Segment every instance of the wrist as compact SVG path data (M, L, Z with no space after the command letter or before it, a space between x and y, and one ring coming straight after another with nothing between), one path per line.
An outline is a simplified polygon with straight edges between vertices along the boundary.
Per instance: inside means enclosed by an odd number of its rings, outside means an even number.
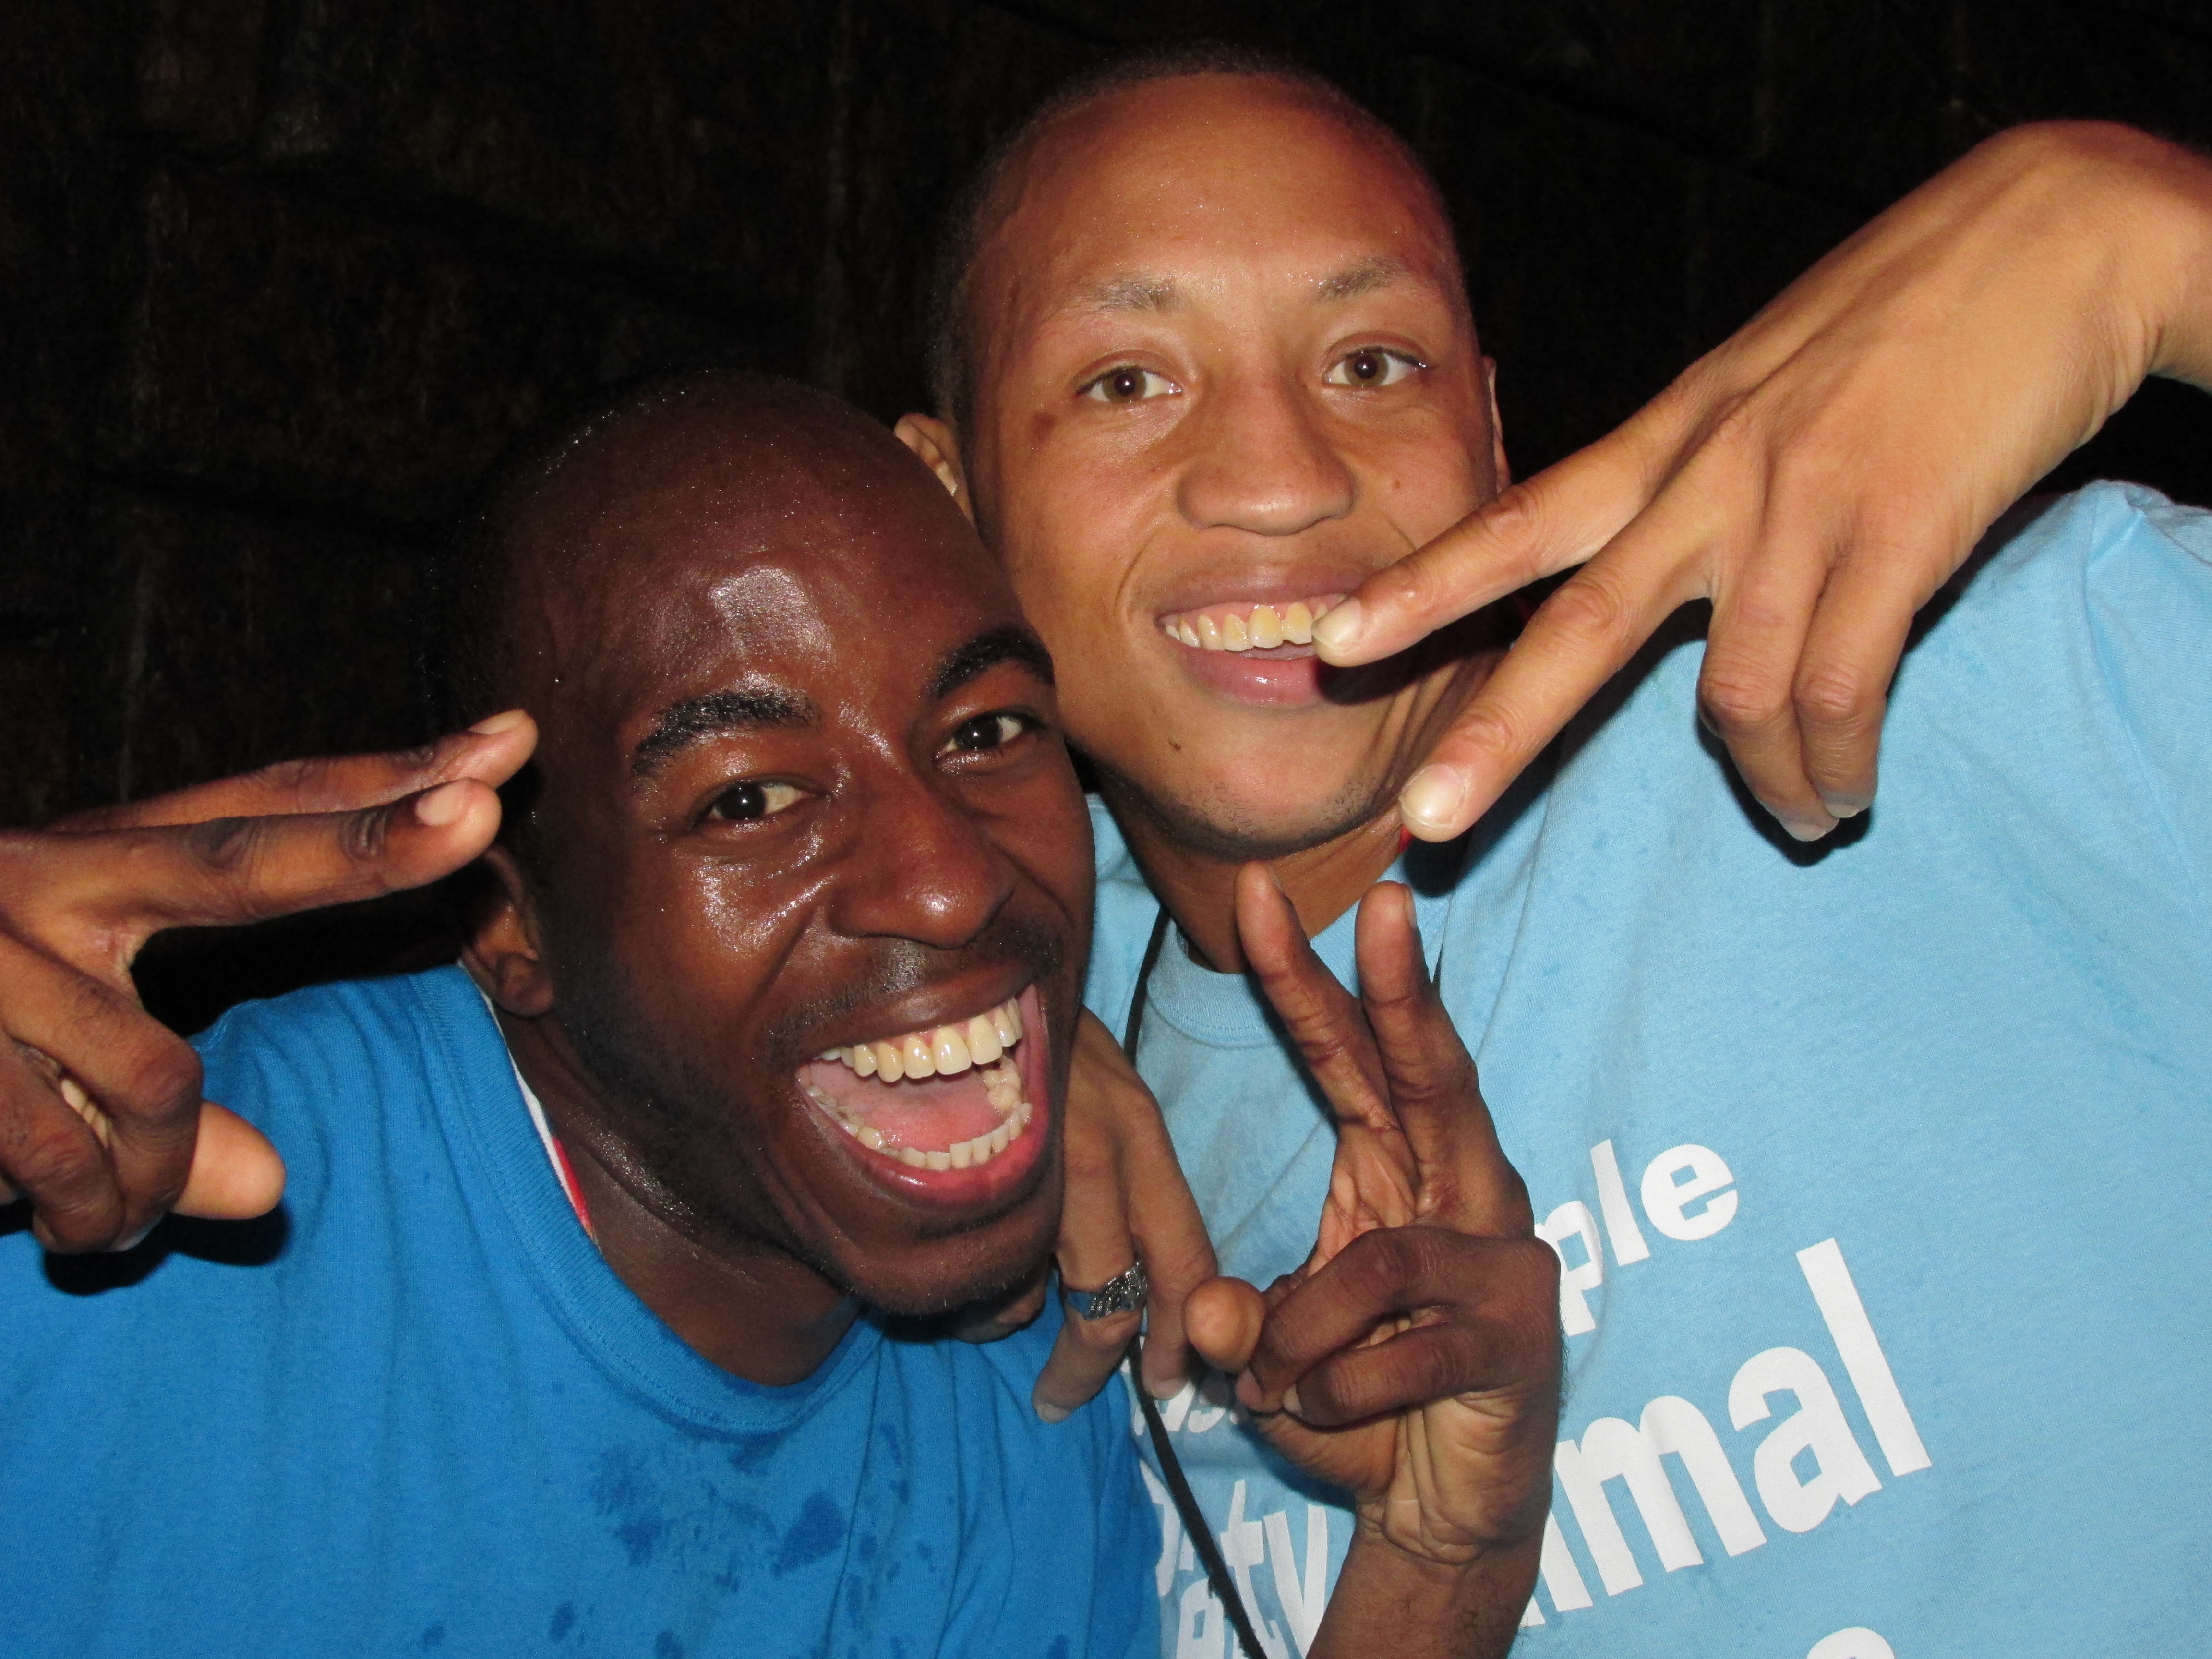
M1388 1651L1396 1659L1494 1659L1509 1650L1534 1586L1540 1553L1540 1529L1525 1539L1486 1546L1468 1559L1454 1564L1407 1550L1375 1528L1359 1527L1309 1659L1328 1659Z
M2149 374L2177 378L2212 390L2212 162L2179 146L2126 126L2107 122L2070 121L2034 124L2001 136L1985 146L2015 169L2048 211L2066 215L2081 240L2108 249L2103 288L2110 338L2118 353L2109 403L2116 410Z

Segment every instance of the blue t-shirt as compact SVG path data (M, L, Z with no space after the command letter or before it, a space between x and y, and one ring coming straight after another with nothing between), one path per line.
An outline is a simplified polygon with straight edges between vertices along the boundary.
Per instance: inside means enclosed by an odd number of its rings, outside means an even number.
M2212 518L2133 488L2102 485L2021 516L1958 596L1936 606L1893 688L1878 805L1826 848L1799 849L1747 808L1693 714L1698 643L1661 640L1618 694L1571 731L1555 763L1480 825L1461 870L1428 886L1419 915L1502 1135L1563 1261L1568 1384L1542 1577L1520 1646L1528 1654L1855 1659L2207 1651L2212 1620L2199 1583L2212 1553ZM1324 1192L1332 1136L1238 979L1200 972L1171 945L1154 975L1142 1054L1229 1270L1263 1284L1304 1255ZM1178 1448L1276 1652L1302 1650L1348 1532L1348 1516L1275 1468L1218 1392L1177 1402ZM1154 904L1103 820L1101 928L1091 998L1109 1024L1122 1018ZM1199 1571L1158 1496L1167 1536L1157 1572L1168 1656L1228 1652ZM1349 918L1317 942L1349 978Z
M161 1254L143 1278L89 1296L67 1292L91 1268L46 1259L25 1230L0 1240L0 1650L9 1655L633 1655L647 1659L789 1656L1130 1655L1152 1647L1144 1589L1152 1529L1119 1406L1044 1426L1029 1403L1055 1321L991 1346L900 1340L863 1319L811 1377L781 1389L738 1380L686 1347L607 1267L574 1218L536 1136L494 1020L458 969L337 986L234 1011L203 1041L210 1092L266 1130L290 1174L280 1226L167 1231L207 1243Z

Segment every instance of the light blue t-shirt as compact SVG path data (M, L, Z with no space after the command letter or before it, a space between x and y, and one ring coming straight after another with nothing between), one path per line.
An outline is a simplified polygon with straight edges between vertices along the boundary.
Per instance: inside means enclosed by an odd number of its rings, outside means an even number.
M2212 516L2107 484L2021 515L1954 601L1939 602L1894 686L1877 806L1826 848L1797 848L1748 808L1694 717L1695 640L1666 640L1560 745L1561 759L1480 825L1461 872L1430 884L1419 915L1504 1140L1561 1256L1568 1382L1543 1573L1519 1649L1530 1654L1865 1659L2201 1653L2212 1648L2203 1577L2212 1548ZM1171 944L1153 977L1142 1055L1229 1271L1263 1284L1305 1255L1325 1188L1332 1136L1241 980L1204 973ZM1349 1537L1349 1516L1274 1465L1216 1388L1170 1407L1179 1449L1273 1652L1302 1651ZM1155 905L1103 819L1101 924L1091 1000L1109 1024L1121 1020ZM1158 1482L1164 1653L1184 1659L1234 1652ZM1348 979L1349 918L1317 942Z
M337 985L234 1011L204 1041L208 1092L263 1127L289 1164L286 1204L271 1225L168 1223L143 1252L120 1259L50 1261L21 1226L0 1238L0 1645L9 1659L99 1656L636 1656L636 1659L1131 1656L1152 1648L1146 1588L1152 1528L1118 1401L1048 1427L1029 1402L1058 1316L995 1346L903 1340L863 1319L810 1378L782 1389L743 1382L692 1352L616 1277L577 1224L538 1141L495 1024L466 976L450 968L410 978Z

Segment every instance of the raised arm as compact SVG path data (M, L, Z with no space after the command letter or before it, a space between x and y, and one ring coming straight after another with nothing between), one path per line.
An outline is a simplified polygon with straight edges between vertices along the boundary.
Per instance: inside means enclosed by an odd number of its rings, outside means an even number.
M1913 617L2010 502L2100 427L2148 374L2212 388L2212 161L2119 125L2067 122L2023 127L1988 141L1844 243L1616 432L1518 486L1366 584L1315 629L1324 657L1344 665L1373 660L1537 579L1577 564L1401 797L1407 822L1419 836L1444 840L1464 830L1676 608L1703 598L1714 607L1699 691L1702 717L1725 740L1749 788L1794 836L1815 839L1872 801L1887 690Z
M233 925L422 884L460 867L489 844L500 818L495 788L521 765L535 743L535 726L517 712L419 751L295 763L72 819L46 830L0 833L0 1202L27 1198L40 1239L56 1251L110 1249L132 1245L169 1211L222 1218L260 1215L281 1197L284 1169L274 1149L244 1121L202 1098L197 1054L141 1007L129 971L146 939L167 927Z

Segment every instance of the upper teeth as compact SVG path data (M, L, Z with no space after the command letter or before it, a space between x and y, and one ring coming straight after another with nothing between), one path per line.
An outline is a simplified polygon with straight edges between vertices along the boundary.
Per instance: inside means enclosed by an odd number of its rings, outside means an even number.
M1012 999L959 1024L950 1024L830 1051L820 1058L840 1062L863 1077L878 1076L887 1082L961 1073L974 1066L988 1066L1020 1042L1023 1032L1018 1002Z
M1334 597L1316 597L1279 607L1271 603L1244 606L1213 606L1202 611L1164 615L1160 620L1163 631L1185 646L1203 650L1239 652L1288 644L1311 644L1313 624L1338 602Z

